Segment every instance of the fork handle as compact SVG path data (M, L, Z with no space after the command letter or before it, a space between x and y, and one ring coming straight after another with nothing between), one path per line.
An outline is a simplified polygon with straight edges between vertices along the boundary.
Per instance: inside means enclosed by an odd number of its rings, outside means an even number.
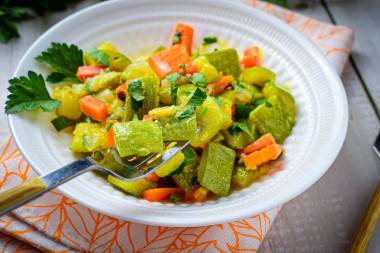
M67 165L42 176L26 181L26 182L0 194L0 216L1 216L30 201L38 197L61 184L85 172L100 167L91 159L87 157L75 161Z

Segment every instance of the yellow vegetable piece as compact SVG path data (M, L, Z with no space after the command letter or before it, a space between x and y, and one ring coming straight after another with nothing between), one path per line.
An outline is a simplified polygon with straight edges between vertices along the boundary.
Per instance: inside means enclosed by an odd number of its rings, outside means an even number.
M174 156L174 157L161 167L154 172L160 177L164 177L167 176L174 171L181 165L185 158L183 153L181 152L178 153L178 154Z
M129 193L135 196L142 196L143 192L149 189L156 188L157 186L157 182L148 181L148 180L144 178L133 182L125 182L118 179L109 175L107 179L110 183L116 186L124 191Z

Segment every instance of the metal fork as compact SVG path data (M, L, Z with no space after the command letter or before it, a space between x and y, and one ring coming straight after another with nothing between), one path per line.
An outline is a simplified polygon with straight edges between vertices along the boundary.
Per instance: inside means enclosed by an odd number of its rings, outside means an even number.
M147 156L140 157L132 161L128 161L130 157L126 159L120 158L116 150L108 150L108 152L113 152L113 154L118 163L122 168L119 173L111 170L98 164L95 160L99 160L96 155L92 157L84 157L42 176L30 180L26 182L0 194L0 216L4 215L18 207L38 197L56 187L90 170L97 170L102 171L116 178L125 182L132 182L146 177L161 167L182 150L191 142L189 141L182 141L170 148L161 155L162 159L160 163L146 169L138 169L142 166L155 157L157 153L151 154ZM196 133L200 134L201 128L198 128ZM171 142L168 142L166 145L167 148Z

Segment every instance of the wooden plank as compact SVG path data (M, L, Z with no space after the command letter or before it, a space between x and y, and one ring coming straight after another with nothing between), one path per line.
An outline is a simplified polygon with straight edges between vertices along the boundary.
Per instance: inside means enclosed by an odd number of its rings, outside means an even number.
M308 190L296 198L284 205L261 246L258 252L347 252L348 249L363 216L379 177L380 161L371 148L380 128L380 124L359 78L355 72L350 62L348 62L342 78L348 99L350 114L347 136L343 147L338 157L327 173ZM315 1L311 8L302 11L302 13L319 20L329 21L328 14L321 4Z
M350 26L355 30L355 35L356 39L353 46L352 57L354 60L356 68L358 69L363 80L377 108L377 113L380 118L380 88L379 81L380 77L379 73L380 69L379 65L380 59L379 40L380 42L380 17L379 13L380 7L380 1L376 0L365 0L361 1L349 0L327 0L326 3L334 21L338 24Z

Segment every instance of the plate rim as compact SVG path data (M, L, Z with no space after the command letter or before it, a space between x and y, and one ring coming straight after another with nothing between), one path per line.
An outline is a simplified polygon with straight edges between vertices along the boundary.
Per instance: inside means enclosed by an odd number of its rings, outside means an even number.
M186 226L190 227L220 224L231 221L249 217L258 213L262 213L285 203L302 193L309 188L323 176L337 157L343 145L347 131L348 125L348 106L347 97L341 80L330 62L317 46L314 44L300 32L283 21L257 8L246 6L248 8L241 8L244 4L239 2L223 0L212 0L207 2L211 5L220 5L223 7L232 7L234 12L242 11L253 17L266 19L267 23L283 28L283 32L288 36L294 35L294 40L303 45L305 51L318 55L318 61L316 61L323 71L329 78L330 87L333 82L338 89L342 103L341 107L342 111L339 135L334 136L334 143L329 146L332 155L328 159L324 159L320 170L314 172L313 177L307 177L308 180L300 181L300 186L284 195L281 200L273 201L267 200L263 201L265 207L258 209L255 214L245 209L245 212L239 211L232 214L225 218L220 215L212 219L208 215L206 218L197 217L196 221L192 220L188 221L180 217L161 220L155 219L150 215L148 220L142 217L126 217L114 212L113 209L102 209L85 199L80 199L75 196L63 186L56 187L60 192L79 203L93 210L115 217L122 219L145 224L171 226ZM28 49L24 54L14 72L13 77L19 72L27 55L31 53L33 48L47 37L51 31L65 25L78 17L91 12L95 9L101 8L106 5L117 5L124 2L142 4L151 2L151 0L131 0L127 1L119 0L115 0L96 4L83 9L70 15L51 27L40 36ZM14 115L8 114L7 116L8 124L16 145L26 161L40 176L41 174L37 165L24 149L15 129ZM203 0L193 0L194 3L204 4Z

